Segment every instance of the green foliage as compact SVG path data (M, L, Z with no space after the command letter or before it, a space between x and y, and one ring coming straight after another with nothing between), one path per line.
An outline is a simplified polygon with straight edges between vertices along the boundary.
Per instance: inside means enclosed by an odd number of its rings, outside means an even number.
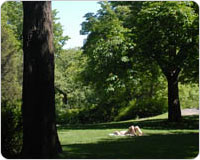
M180 84L179 87L179 93L181 105L181 108L197 108L198 110L199 106L199 85L197 84Z
M194 107L198 107L198 85L192 84L198 82L198 7L192 2L100 2L101 8L97 14L89 13L85 15L86 20L82 24L81 34L89 34L83 49L77 48L66 50L62 49L69 37L63 35L63 29L57 16L58 11L53 10L53 24L55 59L55 96L57 120L59 124L78 124L96 123L108 121L131 119L139 117L147 117L157 115L167 111L167 87L166 79L162 74L163 68L176 66L182 68L180 75L180 81L184 83L179 85L180 91L180 97L182 108ZM2 143L3 154L11 155L19 153L21 141L20 114L20 108L22 77L22 32L22 7L21 2L7 2L2 5L1 28L1 40L2 58L1 62L2 106L2 136L5 137ZM171 56L170 51L175 50L175 56Z
M57 101L56 105L59 105L58 103L62 103L60 105L61 106L69 108L80 108L88 105L88 101L92 101L90 99L92 92L89 86L84 86L82 82L81 83L81 78L80 74L85 66L86 61L86 57L82 55L82 51L78 48L75 49L63 50L60 54L55 57L55 81L56 93L60 95L61 96L59 101L61 101L66 95L67 101L68 102L59 102Z
M87 62L86 66L82 72L82 76L84 81L86 85L92 86L94 90L94 96L97 97L94 104L97 105L96 110L97 114L96 115L97 119L93 121L102 121L103 117L105 121L113 119L113 115L123 102L123 98L128 99L129 95L129 90L126 81L130 81L129 78L131 71L127 71L131 64L130 63L129 55L133 49L132 42L129 37L130 32L129 29L123 27L123 23L122 19L126 19L124 18L122 10L125 14L129 12L128 7L122 8L115 13L112 8L109 4L105 2L101 2L102 9L98 11L96 15L89 13L85 15L86 21L82 23L82 34L89 34L86 42L83 48L83 54L87 56Z
M63 28L60 22L58 20L60 19L57 17L58 11L56 10L52 10L53 22L53 39L54 49L55 55L59 55L60 53L61 52L62 52L64 46L67 40L70 39L68 36L64 36L63 33Z
M101 88L104 90L112 91L116 87L123 87L123 83L120 78L127 73L123 71L129 66L129 59L127 55L131 51L131 47L132 43L128 36L129 30L123 27L122 22L111 8L111 6L107 3L101 3L102 8L96 15L90 14L85 14L86 21L82 23L82 30L81 32L85 34L89 33L87 40L83 48L83 54L86 54L88 58L88 62L84 73L83 74L87 82L91 82L96 88Z
M140 11L136 16L137 22L133 27L133 31L137 38L136 42L137 46L141 51L144 54L151 57L156 60L165 75L167 75L173 70L189 68L187 66L195 64L196 68L192 67L194 69L193 73L193 77L196 77L198 82L198 68L197 70L198 62L198 24L197 26L198 19L198 15L195 10L192 6L194 2L144 2ZM190 63L194 62L193 64Z
M119 110L119 113L115 118L116 121L121 120L125 120L137 118L150 117L164 113L167 111L167 99L141 99L137 100L135 99L130 101L127 107L124 107Z
M85 15L86 20L82 24L81 34L88 34L87 40L83 48L83 52L87 57L87 62L82 74L83 79L86 85L92 86L96 100L95 104L97 110L101 110L100 114L104 116L103 111L107 113L110 117L105 120L113 120L117 112L121 112L124 108L128 112L124 114L124 118L128 118L128 114L131 101L137 100L137 104L143 108L149 105L150 113L139 116L148 116L159 113L166 111L167 89L166 77L168 77L172 71L181 70L180 75L180 80L185 83L198 81L198 25L198 7L192 2L113 2L109 3L100 1L101 7L97 14L89 13ZM157 113L153 106L162 108ZM141 114L137 107L132 110ZM147 102L140 102L141 99Z
M21 3L17 2L7 2L2 5L1 16L1 105L2 137L2 154L7 158L11 158L15 156L20 153L21 149L22 141L22 135L21 110L20 112L22 94L21 96L22 89L21 87L22 81L22 52L20 34L20 18L23 17L18 17L22 13L16 13L21 6ZM14 12L10 13L11 9ZM18 8L11 8L15 6Z
M21 111L20 106L21 108L21 103L19 102L15 102L15 104L11 104L8 102L1 102L1 131L2 129L1 136L1 146L2 150L1 150L4 157L9 158L13 158L20 154L22 145L22 126L21 115Z
M112 115L108 109L110 108L108 107L104 108L102 107L98 107L94 105L91 106L86 108L82 108L76 109L78 108L70 109L65 109L57 111L57 122L60 124L89 124L98 123L102 122L109 121L113 120L113 117L111 120L111 115Z
M55 113L57 113L57 123L60 124L75 124L79 123L78 114L79 116L80 109L64 109L66 110L62 109L64 110L59 110Z
M1 7L1 11L6 13L7 18L7 22L5 22L9 25L10 29L14 32L15 38L20 42L21 48L22 46L22 36L23 20L23 13L22 4L21 2L11 1L9 2L5 2Z
M3 86L1 92L2 97L2 101L15 101L21 98L21 86L22 78L20 72L22 69L22 50L20 47L20 41L16 39L16 34L13 30L13 29L12 25L7 23L8 17L8 15L5 4L6 5L9 3L5 3L2 7L1 14L1 85Z

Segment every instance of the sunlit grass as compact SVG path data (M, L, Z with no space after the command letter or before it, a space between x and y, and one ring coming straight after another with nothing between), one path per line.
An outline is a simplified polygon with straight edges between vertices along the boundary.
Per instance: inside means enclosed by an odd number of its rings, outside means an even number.
M198 153L199 139L198 120L198 116L190 116L184 117L182 123L169 123L166 118L168 115L164 114L159 116L149 118L117 122L103 123L99 124L87 125L81 125L61 126L58 131L61 144L63 148L63 152L59 158L95 158L106 159L111 158L113 159L118 158L122 159L123 158L153 158L194 158ZM117 130L126 130L130 124L141 126L144 136L138 137L128 137L109 136L109 133L112 133Z

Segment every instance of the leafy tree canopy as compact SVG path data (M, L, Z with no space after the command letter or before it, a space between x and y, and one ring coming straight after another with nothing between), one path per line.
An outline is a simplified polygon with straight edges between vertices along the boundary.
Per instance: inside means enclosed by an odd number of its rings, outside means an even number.
M171 74L171 71L182 70L182 80L184 78L188 80L198 81L198 32L198 15L195 10L193 2L144 2L140 12L136 15L137 21L133 27L133 31L136 35L136 39L137 47L140 48L142 53L155 59L163 71L165 75ZM193 69L193 71L189 73L187 68ZM185 76L183 77L183 75L188 75L187 77Z

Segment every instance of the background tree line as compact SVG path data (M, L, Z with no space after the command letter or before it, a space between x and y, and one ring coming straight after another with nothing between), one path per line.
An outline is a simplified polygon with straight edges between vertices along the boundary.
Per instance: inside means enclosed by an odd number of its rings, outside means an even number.
M53 9L53 25L55 57L55 95L57 123L93 123L109 121L125 120L134 118L151 116L160 114L166 112L170 106L174 106L179 109L172 111L171 121L180 119L179 106L179 96L181 108L198 108L198 90L199 66L198 53L198 23L198 6L193 2L100 2L101 8L96 14L88 12L85 16L85 20L82 24L81 34L87 34L88 38L83 48L62 49L69 37L64 35L62 25L58 22L57 11ZM22 72L23 68L22 59L22 23L23 12L21 2L7 2L2 5L1 12L1 77L2 137L2 154L11 156L19 153L21 149L22 139L21 106L22 96ZM169 93L167 85L179 82L179 92L177 86L172 86ZM175 75L174 82L170 82L170 75ZM173 104L174 100L168 101L169 96L175 99L177 103ZM175 93L174 89L178 91L176 95L169 95Z

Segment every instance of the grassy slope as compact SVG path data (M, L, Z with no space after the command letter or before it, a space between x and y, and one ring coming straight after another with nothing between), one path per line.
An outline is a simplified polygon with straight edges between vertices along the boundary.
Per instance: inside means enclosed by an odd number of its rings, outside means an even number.
M185 116L180 123L169 123L166 118L166 114L154 117L136 120L123 121L119 122L104 123L92 125L84 125L64 126L60 126L58 131L60 140L63 148L63 152L59 158L74 158L78 159L83 158L87 158L110 159L108 158L117 159L115 158L121 159L125 158L132 159L144 159L149 158L153 159L158 158L162 159L165 158L193 158L197 156L199 149L199 128L198 130L199 122L199 116ZM125 137L109 136L108 134L113 132L117 130L125 130L131 125L139 125L144 133L144 136L138 137Z

